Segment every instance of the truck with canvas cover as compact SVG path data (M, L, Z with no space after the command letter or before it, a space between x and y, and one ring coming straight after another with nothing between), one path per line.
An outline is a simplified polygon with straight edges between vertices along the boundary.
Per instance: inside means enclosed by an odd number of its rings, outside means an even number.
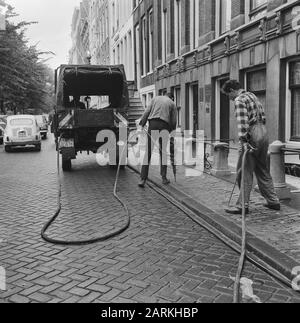
M114 160L109 159L109 163L112 167L118 165L120 153L119 140L121 129L128 129L128 119L129 97L124 65L108 66L82 65L62 65L55 72L55 83L56 101L55 114L53 120L53 131L55 135L57 146L62 156L62 166L64 171L69 171L72 167L71 161L76 158L77 154L84 151L97 153L100 147L108 142L100 142L97 138L100 132L107 130L114 134L116 139L116 145L115 149L116 153Z

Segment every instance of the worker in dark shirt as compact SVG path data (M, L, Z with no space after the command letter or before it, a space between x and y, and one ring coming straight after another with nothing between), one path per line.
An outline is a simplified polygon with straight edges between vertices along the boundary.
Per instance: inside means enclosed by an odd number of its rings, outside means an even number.
M149 174L149 168L152 156L152 152L154 148L154 142L156 138L154 138L153 133L155 131L160 133L165 130L169 132L176 130L177 124L177 110L176 106L174 102L174 96L169 93L164 96L158 96L152 100L149 106L145 112L140 122L140 126L144 128L149 120L148 141L148 146L144 162L143 163L141 174L141 182L139 183L139 187L144 188ZM170 182L167 178L167 164L166 159L167 153L167 149L166 145L163 145L163 141L161 137L159 141L160 151L161 174L164 185L168 185ZM171 154L174 154L174 142L175 141L171 140Z

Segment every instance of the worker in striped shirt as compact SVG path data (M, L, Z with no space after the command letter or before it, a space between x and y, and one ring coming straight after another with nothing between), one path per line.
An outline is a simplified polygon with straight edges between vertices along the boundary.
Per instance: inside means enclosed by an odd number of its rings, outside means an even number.
M237 168L238 180L239 186L241 189L242 167L242 162L245 151L249 151L246 161L245 170L245 195L246 213L249 214L249 207L250 197L253 186L253 174L255 173L261 194L265 198L268 203L263 205L272 210L279 211L281 207L280 202L276 194L268 166L268 153L269 143L266 125L266 118L263 106L258 99L253 93L245 91L237 80L229 80L224 85L222 90L234 103L236 120L237 118L240 146L240 153ZM242 214L242 194L240 194L236 207L225 209L228 214Z

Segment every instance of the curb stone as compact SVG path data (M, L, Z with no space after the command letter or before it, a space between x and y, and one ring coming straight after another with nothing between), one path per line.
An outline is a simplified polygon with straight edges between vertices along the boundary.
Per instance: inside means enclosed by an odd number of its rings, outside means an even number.
M194 199L182 191L171 185L167 186L162 185L159 177L152 175L149 182L190 210L206 223L211 226L235 244L240 246L242 241L242 231L240 226L220 215ZM286 284L291 285L296 276L292 274L294 268L299 267L300 264L290 257L248 232L247 237L248 258L250 254L270 268L264 268L270 271ZM141 173L138 168L128 165L130 169L139 174Z

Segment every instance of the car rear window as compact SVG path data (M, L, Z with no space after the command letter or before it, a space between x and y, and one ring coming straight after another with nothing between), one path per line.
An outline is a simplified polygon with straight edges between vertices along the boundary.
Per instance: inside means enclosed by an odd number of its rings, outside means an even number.
M33 125L33 121L34 120L25 118L22 118L18 119L14 119L10 121L10 125L13 126L29 126Z

